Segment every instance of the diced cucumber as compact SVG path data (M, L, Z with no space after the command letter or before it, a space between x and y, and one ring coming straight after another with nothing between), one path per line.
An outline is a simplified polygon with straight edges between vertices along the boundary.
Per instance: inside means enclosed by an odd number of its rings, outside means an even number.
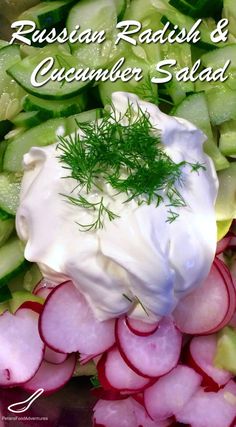
M230 165L226 158L222 155L217 146L215 142L211 127L209 114L206 99L204 93L198 93L189 96L172 111L172 114L176 116L181 117L191 122L205 133L208 138L204 145L204 149L207 154L211 157L214 162L216 170L221 170L226 168Z
M0 49L2 49L2 48L7 46L8 44L8 42L4 40L1 40L0 38Z
M77 123L81 123L90 122L94 121L102 117L102 110L100 109L95 109L86 111L83 112L75 115L69 116L71 117L66 118L66 133L69 134L74 133L77 128Z
M87 93L82 93L74 98L62 101L54 101L44 100L40 98L31 95L27 95L24 99L23 103L23 107L25 111L39 111L41 117L47 119L52 118L63 117L67 117L85 110L87 101Z
M44 303L44 299L36 295L35 295L28 291L24 290L19 290L21 291L16 291L12 292L12 297L10 301L9 302L9 308L12 313L15 313L21 305L25 302L29 301L36 302L40 304L42 304Z
M167 44L162 45L163 59L171 59L175 58L177 61L177 65L172 68L173 75L173 79L167 85L166 83L167 92L171 97L174 103L175 104L179 104L185 97L187 93L194 92L194 85L192 81L185 82L177 81L175 77L175 73L181 69L187 67L192 68L191 49L189 44L185 43L178 45L172 45L167 43Z
M64 67L65 72L72 68L76 69L85 68L80 65L77 58L69 54L62 54L60 50L56 47L51 46L50 49L41 49L40 53L25 58L8 69L7 72L21 86L29 93L41 98L56 100L70 98L77 95L86 86L91 82L76 81L68 82L64 80L61 82L51 80L39 87L34 87L31 83L31 75L39 64L45 59L50 57L54 58L54 65L51 70L47 72L44 76L37 76L37 82L44 82L51 76L51 72L56 69L60 70Z
M118 20L121 20L123 17L125 13L126 9L128 6L130 0L114 0L114 1L116 8Z
M74 1L75 0L55 0L57 1L49 2L45 1L27 10L20 15L18 19L21 20L29 20L34 21L39 29L49 28L56 25L65 20L66 16Z
M7 302L6 301L8 298L6 299L4 296L4 292L3 294L3 301L4 301L6 302L0 302L0 315L4 312L4 311L9 310L9 306ZM0 295L0 301L1 301L2 292L4 288L1 288Z
M4 170L14 172L18 172L22 170L22 165L23 155L29 151L32 146L46 146L56 142L57 138L57 134L62 136L66 134L66 118L50 119L44 123L34 127L34 128L28 130L21 135L10 142L6 149L4 158L3 165Z
M39 282L42 279L42 275L37 265L37 264L33 263L35 264L31 264L29 269L27 271L24 276L23 285L24 289L31 292L34 288Z
M223 5L223 9L222 16L228 19L229 21L229 23L228 28L230 33L235 37L236 37L236 4L235 0L224 0Z
M227 122L223 123L220 127L220 134L219 147L222 153L227 156L236 156L236 120L234 120Z
M194 18L200 18L209 16L216 17L220 17L223 5L223 0L214 0L214 5L212 4L212 0L198 0L194 2L191 2L191 0L170 0L169 2L172 6L176 7L179 11L185 14Z
M2 309L4 312L7 309L9 308L8 303L8 302L11 298L11 292L8 286L7 285L0 287L0 302L1 306L0 310ZM4 306L5 306L5 310L4 311Z
M12 78L7 75L6 70L15 64L20 61L20 50L18 45L10 45L0 49L0 120L9 120L19 113L21 109L21 101L25 93Z
M43 119L38 111L32 111L28 112L22 112L17 115L13 120L12 118L12 123L16 126L22 128L30 128L35 126L39 124L43 121Z
M4 220L0 219L0 246L3 246L6 242L10 236L14 229L14 225L15 225L14 219L9 218Z
M5 245L0 248L0 257L1 261L0 266L0 287L1 287L7 284L9 280L25 268L26 262L24 258L24 246L22 242L18 238L14 237L8 241Z
M7 144L7 141L1 141L0 144L0 172L2 172L3 166L3 160Z
M219 125L227 121L236 120L236 92L228 88L224 85L220 85L207 91L206 90L206 95L210 117L211 122L213 126Z
M214 365L219 369L223 369L236 374L236 330L227 326L219 332L218 337L217 348L214 360Z
M21 183L22 176L18 174L5 173L1 173L0 176L0 209L4 212L10 215L14 216L18 207L19 203L19 198Z
M228 77L224 84L227 88L227 86L231 89L236 90L236 44L232 44L226 46L207 53L201 56L202 64L206 67L211 67L215 70L219 68L224 66L229 59L231 62L226 74ZM209 82L205 82L205 87L209 89Z
M222 221L231 219L236 218L236 196L235 198L236 192L236 162L231 162L228 169L218 172L219 184L219 188L218 195L216 203L216 215L218 221Z
M232 223L232 219L228 220L222 221L217 221L217 241L220 241L228 232L230 228Z

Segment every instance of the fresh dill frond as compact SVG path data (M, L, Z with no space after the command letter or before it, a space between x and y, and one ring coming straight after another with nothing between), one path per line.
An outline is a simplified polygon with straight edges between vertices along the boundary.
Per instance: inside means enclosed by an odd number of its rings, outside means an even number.
M130 303L133 303L133 301L128 295L123 293L122 296L127 299Z
M90 381L94 389L95 388L99 388L101 386L100 382L98 378L98 375L93 375L95 376L90 377Z
M167 217L166 222L172 223L173 222L179 217L179 213L175 212L170 209L169 211L168 209L168 215L169 213L168 219Z
M103 227L106 218L112 221L119 216L104 204L104 192L101 183L109 184L118 194L122 193L126 195L125 204L134 200L138 206L154 204L157 208L164 201L168 207L180 207L187 206L177 187L177 183L182 185L183 166L189 166L192 172L199 173L199 169L204 169L204 165L197 163L190 163L183 161L177 164L166 154L157 130L153 128L148 114L139 109L135 114L130 104L125 114L118 117L115 110L106 113L103 119L88 123L77 123L78 131L68 137L60 137L60 141L57 147L59 151L59 160L65 169L70 170L71 177L77 181L79 189L78 196L74 197L67 196L68 200L73 204L95 212L97 216L94 222L90 224L79 224L83 231L96 230ZM85 197L80 194L83 189L87 195L95 189L99 189L102 198L96 203L92 203ZM172 222L179 216L170 210L168 222Z

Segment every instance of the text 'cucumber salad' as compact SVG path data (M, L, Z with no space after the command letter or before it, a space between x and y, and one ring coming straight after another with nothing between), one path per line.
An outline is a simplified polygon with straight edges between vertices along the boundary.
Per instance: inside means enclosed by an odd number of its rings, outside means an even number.
M44 397L59 390L75 375L90 375L91 392L95 399L91 424L95 427L234 427L236 423L236 84L236 8L234 0L161 0L26 0L22 1L4 0L4 14L1 18L6 28L0 43L0 341L0 393L7 387L13 394L16 387L30 395L42 389ZM116 42L121 21L140 23L143 32L163 30L167 35L184 28L188 32L198 27L201 35L196 43L191 38L183 43L134 43ZM89 79L52 80L49 67L40 76L42 84L32 84L32 74L39 64L47 62L48 57L59 70L94 70ZM207 68L217 75L227 72L227 79L181 79L182 68L194 69L196 63L200 74ZM171 63L172 78L157 84L157 63ZM31 22L31 29L12 43L13 22ZM213 44L211 35L220 21L228 36ZM96 78L102 68L110 77L117 67L125 79ZM78 34L78 30L91 40L74 42L66 35ZM56 411L52 423L61 425L60 415ZM7 406L0 411L7 415ZM138 40L138 33L132 39Z

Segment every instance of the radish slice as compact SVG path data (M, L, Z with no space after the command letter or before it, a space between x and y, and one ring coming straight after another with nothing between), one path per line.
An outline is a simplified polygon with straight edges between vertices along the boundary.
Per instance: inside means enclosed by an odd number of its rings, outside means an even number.
M212 392L205 392L202 388L193 396L187 404L177 416L177 420L183 423L189 424L193 427L229 427L233 421L236 414L236 384L231 381L227 386L216 393Z
M82 295L71 282L65 282L54 289L45 302L44 309L40 317L39 326L40 333L42 338L47 345L56 351L64 353L69 353L78 351L87 355L91 354L93 356L105 351L113 345L115 341L114 330L114 320L110 320L101 322L96 320L90 308Z
M76 355L72 354L62 363L58 365L43 361L38 370L32 379L27 382L23 385L23 389L29 392L34 392L40 388L44 388L44 396L52 393L63 387L70 379L73 374L75 368L76 362Z
M186 366L178 365L177 367L167 374L162 377L153 385L144 391L144 403L147 410L152 419L156 421L160 421L177 414L186 404L200 386L202 380L201 376L192 369Z
M142 377L133 371L126 363L121 356L117 348L114 348L107 352L109 353L103 355L99 362L97 366L98 372L98 377L100 382L104 389L112 389L121 391L126 392L137 392L141 391L145 388L150 385L150 379Z
M41 314L41 313L43 310L43 305L35 301L26 301L18 308L32 309L30 310L37 312L35 313Z
M64 353L60 353L53 350L46 346L44 354L44 360L47 362L55 364L60 364L64 362L67 359L68 355L69 354Z
M0 317L0 386L10 386L23 383L32 378L42 362L44 349L44 344L41 339L38 332L38 314L30 309L20 308L14 315L7 311L4 312Z
M147 336L153 333L157 330L159 323L159 322L152 323L142 322L144 321L134 319L127 317L126 320L128 326L133 333L140 336Z
M222 327L229 323L236 309L236 291L232 277L230 271L226 265L222 260L215 258L215 264L218 269L222 275L226 283L229 295L229 306L228 311L223 321L223 325Z
M216 255L218 255L225 251L227 248L231 243L231 239L233 238L233 234L229 232L226 236L217 243Z
M33 290L33 294L38 295L38 292L43 289L54 289L57 285L58 287L58 283L53 282L44 278L43 279L39 281L39 283L35 286Z
M157 330L149 336L143 337L135 335L129 328L125 318L119 318L116 323L116 338L119 351L126 362L134 371L140 375L151 377L157 377L163 375L168 372L177 365L180 355L182 338L180 332L175 327L171 319L167 318L163 318L160 322Z
M148 415L143 407L131 398L124 399L126 400L111 401L99 400L96 404L94 408L94 421L93 426L96 427L161 427L166 427L170 425L169 421L164 421L159 423L153 421Z
M217 331L224 326L223 322L228 312L230 305L229 294L227 286L221 274L215 264L213 263L209 274L206 280L195 290L180 301L177 306L173 314L175 320L177 325L182 332L189 334L206 334Z
M51 293L54 288L50 287L46 288L45 286L45 288L41 288L36 291L35 295L39 296L45 299L47 298L50 293Z
M214 358L216 353L217 345L217 338L215 334L207 336L195 337L191 341L189 350L192 358L195 363L200 369L204 376L204 373L209 377L219 386L225 385L229 381L232 376L230 373L224 370L216 368L214 365ZM206 376L204 385L209 385Z

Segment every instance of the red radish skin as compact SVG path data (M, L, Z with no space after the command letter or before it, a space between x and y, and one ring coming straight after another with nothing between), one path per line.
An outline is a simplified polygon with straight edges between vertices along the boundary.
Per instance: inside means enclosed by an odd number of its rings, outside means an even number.
M206 392L202 389L198 390L177 416L177 420L183 423L192 425L190 427L229 427L233 421L236 415L236 384L231 380L225 387L216 393L212 392Z
M47 362L54 364L60 364L64 362L67 359L68 355L67 353L62 353L56 352L48 347L46 345L44 355L44 360Z
M213 382L218 388L226 384L232 377L230 373L224 370L216 368L214 365L214 358L216 353L217 345L217 338L216 334L212 334L214 335L194 337L191 342L189 348L190 353L192 358L195 363L206 376L211 378ZM205 377L206 380L204 385L210 385Z
M146 336L150 335L156 331L158 327L159 323L159 322L152 323L142 322L144 321L134 319L127 317L126 319L127 325L131 331L132 332L135 334L139 336Z
M43 305L37 302L33 301L26 301L18 308L21 308L30 309L39 314L41 314L43 310Z
M202 380L202 377L189 367L183 365L179 365L167 374L162 377L152 386L144 391L144 403L148 413L153 420L158 421L164 420L178 413L186 404L199 388Z
M59 364L54 364L44 361L43 361L38 370L32 379L24 384L23 384L22 388L28 392L34 392L40 388L44 388L44 395L48 395L53 393L61 388L69 381L72 376L75 369L76 363L76 354L71 354L63 363Z
M218 255L225 251L231 243L231 241L233 237L233 233L229 232L226 236L217 243L216 255Z
M167 318L163 318L159 324L158 329L152 334L145 337L141 337L133 334L127 325L125 317L116 320L116 339L117 345L121 354L128 366L132 369L139 375L151 378L156 378L168 372L176 366L178 362L180 354L182 338L181 334L174 325L171 319Z
M227 314L226 315L222 322L222 328L230 322L236 309L236 291L230 271L223 261L221 260L216 257L214 262L220 273L224 279L227 286L228 293L229 297L229 302L230 302Z
M44 350L44 344L41 339L38 332L38 314L33 310L26 308L19 308L14 315L7 311L0 316L0 342L2 343L0 347L0 385L5 387L8 386L18 385L24 383L34 376L42 361Z
M39 328L40 334L46 345L58 352L80 352L93 357L105 351L113 345L115 341L114 328L115 321L111 319L103 322L96 320L90 308L82 295L71 282L65 282L54 289L48 297L44 305L44 309L40 317L39 324Z
M36 291L35 295L45 299L47 299L47 298L50 294L54 288L50 287L46 288L41 288Z
M180 301L177 306L173 314L176 324L181 331L188 334L197 335L202 335L216 332L224 326L224 320L228 313L230 306L229 293L227 285L222 275L219 271L214 261L212 265L211 270L206 280L195 290Z
M37 295L39 291L39 290L44 289L54 289L58 284L44 278L43 279L39 281L39 283L35 286L33 290L33 294Z
M101 384L105 390L116 390L121 391L127 393L135 393L143 391L146 388L153 382L149 378L145 378L139 375L132 370L126 363L120 354L118 349L114 347L105 354L102 357L98 363L97 367L98 371L98 377Z

